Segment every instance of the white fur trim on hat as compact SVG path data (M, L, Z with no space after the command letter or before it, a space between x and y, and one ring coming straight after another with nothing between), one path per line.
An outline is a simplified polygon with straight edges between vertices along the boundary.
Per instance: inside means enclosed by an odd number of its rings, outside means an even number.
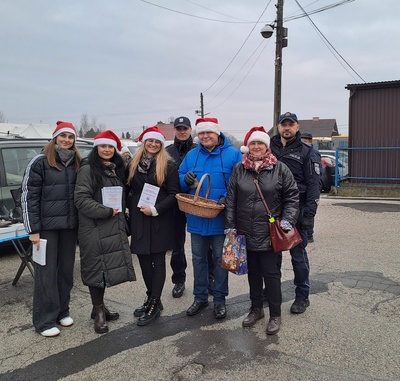
M219 124L208 121L204 122L201 122L196 125L196 130L197 134L199 134L203 132L214 132L218 135L220 135L220 129Z
M264 143L269 149L270 143L270 138L268 134L264 132L256 130L257 131L252 132L245 143L247 145L241 146L240 151L243 153L248 153L249 151L249 145L251 142L258 141Z
M251 142L258 141L263 142L267 147L268 148L270 144L270 138L268 134L260 131L254 131L250 136L247 143L247 147Z
M155 131L151 131L146 133L145 133L142 138L142 142L143 142L149 139L155 139L161 141L161 142L164 146L165 142L165 140L164 136L160 133Z
M115 140L107 138L98 138L94 140L94 146L103 145L110 145L117 149L117 142Z
M57 126L53 133L52 137L53 139L55 138L62 133L67 132L73 134L76 138L76 130L72 123L69 122L57 121Z

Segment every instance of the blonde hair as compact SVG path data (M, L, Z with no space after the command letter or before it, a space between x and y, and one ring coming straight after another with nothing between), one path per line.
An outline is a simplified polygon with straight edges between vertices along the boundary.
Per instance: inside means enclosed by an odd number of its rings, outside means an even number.
M162 143L160 151L154 156L156 167L156 180L157 184L161 187L165 181L167 173L168 161L171 160L171 157L166 150ZM128 185L132 179L135 175L138 169L139 164L143 155L146 151L143 143L133 157L130 162L129 167L129 172L127 182Z
M57 166L56 156L57 158L56 149L56 139L52 139L44 148L44 155L45 155L50 166L60 171L62 170ZM78 172L81 164L82 158L79 151L77 146L76 145L76 140L74 140L74 145L73 143L72 149L75 150L75 166L76 172Z

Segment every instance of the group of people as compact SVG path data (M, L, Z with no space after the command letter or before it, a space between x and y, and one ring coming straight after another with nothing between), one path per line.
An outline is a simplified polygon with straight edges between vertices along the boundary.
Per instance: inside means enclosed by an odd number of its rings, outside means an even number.
M193 302L186 311L187 316L195 316L209 305L209 294L213 299L213 312L216 320L227 317L226 299L228 295L228 271L221 267L224 239L227 234L233 239L240 234L246 237L251 308L242 325L248 328L264 317L263 300L267 300L270 314L266 334L277 334L281 325L281 273L282 253L273 252L269 235L268 217L256 185L256 181L274 216L280 218L282 228L289 231L296 225L304 241L290 251L295 276L296 296L291 313L302 313L309 305L309 265L307 255L307 230L312 228L319 198L319 157L309 146L301 140L296 114L286 113L279 118L278 134L271 139L263 127L254 127L247 132L241 150L234 147L222 131L216 118L201 118L196 121L197 143L193 140L190 120L183 116L174 121L175 136L174 143L166 149L164 134L156 127L147 128L139 137L140 148L132 158L123 159L120 139L109 129L94 137L94 149L83 161L76 146L76 128L69 122L58 122L52 138L41 154L31 160L25 172L21 197L25 227L32 243L38 250L46 239L46 265L35 264L35 280L33 304L33 323L36 331L46 337L56 336L61 332L57 326L68 327L74 323L69 311L70 294L72 287L76 245L79 240L82 282L88 287L93 307L91 315L96 333L108 333L107 321L119 319L119 313L106 307L104 302L105 288L136 279L131 253L137 255L146 290L144 303L133 311L139 326L147 325L160 316L163 306L161 298L166 278L166 251L172 250L171 260L173 289L172 297L181 297L185 289L187 262L185 252L186 231L190 233L193 270ZM210 174L211 182L208 198L226 206L216 218L206 218L179 211L176 197L177 193L195 194L203 174ZM130 244L126 227L126 211L129 211ZM204 198L207 186L204 182L198 194Z

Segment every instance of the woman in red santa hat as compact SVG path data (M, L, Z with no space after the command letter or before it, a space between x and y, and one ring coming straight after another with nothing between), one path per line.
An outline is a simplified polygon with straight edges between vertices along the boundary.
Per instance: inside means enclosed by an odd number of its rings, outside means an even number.
M113 131L107 130L97 135L94 139L94 147L87 159L84 160L76 182L75 195L75 204L79 211L79 240L81 263L81 275L83 283L88 286L93 306L91 317L94 321L94 331L101 334L109 331L106 321L119 319L119 314L108 309L104 304L105 288L136 279L132 263L132 258L125 226L125 198L124 194L125 178L125 166L122 158L119 153L122 148L121 141ZM118 203L110 203L105 193L112 194L111 198L116 199Z
M53 133L53 138L45 147L43 153L33 158L26 169L22 185L21 203L25 228L29 234L29 239L37 249L45 248L45 263L34 263L33 324L37 332L46 337L52 337L61 334L57 324L66 327L71 326L74 322L69 313L70 292L73 285L73 270L75 261L78 221L78 215L74 203L74 191L77 174L81 161L81 156L76 145L76 130L72 123L59 121ZM48 240L46 246L44 246L44 240Z
M174 209L177 201L175 195L180 191L178 173L176 165L165 149L165 138L162 132L156 127L149 127L139 137L140 148L131 160L128 169L128 187L129 191L128 204L131 217L131 249L133 253L137 254L146 288L146 298L143 305L134 311L134 316L139 317L137 324L143 326L148 324L160 315L162 309L161 296L166 277L166 251L174 248ZM144 186L153 186L157 193L153 200L143 202L141 197Z
M266 209L256 185L257 181L272 215L281 220L281 227L285 230L291 230L296 223L299 212L299 192L292 173L286 165L278 161L269 148L270 138L263 127L252 127L246 135L240 151L244 154L241 162L235 166L230 179L225 211L225 233L230 235L233 240L236 234L245 235L247 247L248 263L248 279L250 290L251 309L248 315L241 324L245 327L253 326L260 319L264 317L263 302L263 276L267 281L266 286L268 294L269 312L269 320L266 331L269 336L275 334L280 330L282 297L281 290L281 274L277 264L278 258L282 253L275 253L272 248L269 233L269 220Z

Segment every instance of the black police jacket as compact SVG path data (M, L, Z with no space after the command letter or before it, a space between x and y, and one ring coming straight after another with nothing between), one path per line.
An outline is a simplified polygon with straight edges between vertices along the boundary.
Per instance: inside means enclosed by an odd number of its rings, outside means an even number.
M271 138L270 147L277 159L287 165L291 171L297 184L300 194L300 207L303 211L303 216L314 216L316 213L320 196L320 158L315 150L309 145L301 141L301 133L298 131L294 139L286 143L286 147L282 145L280 134L276 135Z

